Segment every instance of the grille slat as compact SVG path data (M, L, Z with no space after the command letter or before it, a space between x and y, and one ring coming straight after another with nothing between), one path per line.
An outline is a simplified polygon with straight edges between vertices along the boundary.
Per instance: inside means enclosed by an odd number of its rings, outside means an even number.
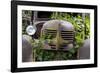
M50 35L55 34L56 36L56 33L53 33L47 32L47 34L52 34Z
M58 33L56 32L46 32L49 33Z
M58 30L54 30L44 29L47 31L56 31Z
M57 30L46 30L46 33L49 34L56 34L57 32Z
M68 42L73 42L74 38L74 32L72 31L61 31L61 37L65 40L70 41Z
M70 38L65 37L61 37L64 39L73 40L73 38L72 38L68 37Z
M61 38L64 40L70 42L68 43L73 43L74 37L74 32L72 31L60 31ZM51 36L55 37L57 33L57 30L52 30L46 29L47 36L48 35L53 35ZM68 44L62 43L64 44L60 46L59 49L65 49L66 48ZM50 45L52 49L56 49L56 45L52 44L48 44Z
M66 34L66 33L69 34L73 34L73 32L62 32L61 30L61 33Z
M66 31L62 30L61 32L74 32L72 31Z
M74 38L74 36L62 36L62 38Z
M68 33L64 34L62 32L61 36L74 36L74 34L66 34Z
M47 35L51 35L53 39L55 36L56 38L57 30L52 30L46 29L46 33Z

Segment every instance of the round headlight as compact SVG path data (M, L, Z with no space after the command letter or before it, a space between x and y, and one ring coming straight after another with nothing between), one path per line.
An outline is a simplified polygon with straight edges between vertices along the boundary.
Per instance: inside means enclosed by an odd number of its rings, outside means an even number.
M27 34L30 35L34 35L36 31L36 26L35 25L33 26L34 25L29 25L26 29Z

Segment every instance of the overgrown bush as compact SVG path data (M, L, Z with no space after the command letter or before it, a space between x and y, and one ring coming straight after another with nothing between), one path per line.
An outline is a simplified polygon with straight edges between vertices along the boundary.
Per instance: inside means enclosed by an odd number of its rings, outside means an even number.
M56 12L52 13L52 14L50 18L54 19L63 20L71 22L74 26L75 30L74 33L75 31L75 38L74 45L75 43L74 49L73 47L70 51L69 49L69 52L60 52L62 51L58 52L48 51L42 50L42 49L38 51L38 49L36 53L37 53L36 60L39 61L45 61L60 60L66 60L73 59L77 59L77 53L78 49L82 46L84 40L90 37L90 19L89 14L85 14L79 13L76 14L72 13L65 13ZM42 47L37 47L40 48Z
M40 39L35 39L32 41L33 45L33 56L34 54L33 59L34 57L35 61L47 61L60 60L64 60L77 59L77 53L78 49L82 46L84 40L90 37L90 15L86 13L71 13L57 12L53 12L50 17L51 19L55 19L68 21L72 23L75 29L75 34L74 49L73 47L70 51L69 49L69 52L60 52L62 51L58 52L52 51L47 51L42 49L44 44L47 39L49 40L47 35L43 35L45 36L38 38ZM26 34L26 31L25 30L28 24L28 21L23 21L23 34ZM31 17L32 13L31 15L31 11L27 12L29 13L26 12L26 15L30 17ZM24 17L24 14L23 15Z

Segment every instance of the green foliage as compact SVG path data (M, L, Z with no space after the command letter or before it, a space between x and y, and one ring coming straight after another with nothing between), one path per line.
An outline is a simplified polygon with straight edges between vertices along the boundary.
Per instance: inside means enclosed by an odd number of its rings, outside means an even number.
M32 42L33 42L33 51L35 51L35 60L38 61L49 61L62 60L67 60L75 58L74 57L74 55L75 51L72 49L68 51L70 52L56 51L57 52L53 51L47 51L42 49L44 46L45 42L48 43L52 42L51 41L51 37L53 36L47 35L43 35L43 36L38 39L39 40L34 39ZM34 52L33 53L34 55Z
M76 59L76 55L77 51L82 45L84 40L90 37L90 19L89 14L85 14L85 18L83 18L82 13L69 13L57 12L53 12L50 18L55 19L68 21L73 24L75 31L74 30L75 34L75 43L74 41L75 47L71 49L67 52L57 51L59 52L50 51L46 51L42 49L44 45L45 42L50 43L52 38L52 36L50 35L45 35L39 38L40 39L35 39L32 41L33 47L33 51L35 51L35 57L36 61L46 61L61 60L65 60ZM30 20L26 20L22 22L24 23L22 24L23 26L22 31L23 29L23 34L26 34L26 30L25 30L28 25L28 21ZM31 17L31 11L27 12L27 10L24 14L23 12L23 17L27 16Z
M22 34L26 34L26 28L29 24L31 20L32 12L33 11L26 10L22 10Z
M85 37L88 38L90 37L90 17L88 16L86 16L85 19L86 31Z
M71 58L72 56L72 54L73 56L82 45L84 40L90 37L90 19L89 14L84 14L80 13L74 14L76 13L66 13L54 12L51 16L52 19L55 19L68 21L72 23L75 29L75 48L71 49L68 54Z
M73 13L66 13L54 12L51 16L51 18L56 19L68 21L72 23L75 29L75 44L76 44L75 48L79 48L82 44L85 39L85 38L89 38L90 34L90 21L89 14L85 14L85 18L82 17L82 13L75 14Z

